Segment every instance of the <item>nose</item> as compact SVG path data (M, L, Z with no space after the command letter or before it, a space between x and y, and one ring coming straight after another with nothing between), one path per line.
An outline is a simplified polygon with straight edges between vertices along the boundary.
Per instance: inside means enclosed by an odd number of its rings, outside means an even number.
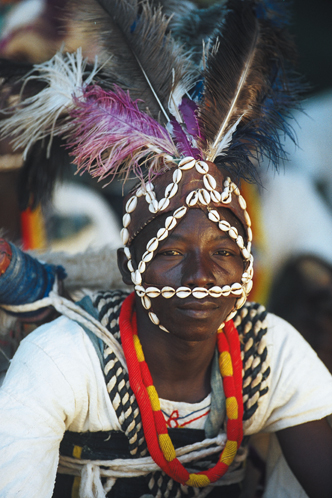
M213 271L213 265L211 261L199 251L193 252L187 255L183 269L182 279L181 284L190 288L199 287L210 288L216 285L216 280Z

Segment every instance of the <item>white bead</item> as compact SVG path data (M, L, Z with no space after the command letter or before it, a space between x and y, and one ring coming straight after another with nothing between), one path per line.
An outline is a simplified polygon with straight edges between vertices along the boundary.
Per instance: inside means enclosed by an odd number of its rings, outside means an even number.
M173 173L173 182L175 183L179 183L181 181L182 177L182 171L178 169L176 169Z
M226 285L222 287L221 291L223 296L227 297L229 295L231 291L231 287L228 285Z
M209 289L209 295L214 298L219 298L222 294L222 290L220 286L213 286L213 287Z
M218 191L214 190L212 192L211 190L211 194L210 192L212 202L217 203L219 203L221 200L221 195Z
M236 242L239 248L242 249L244 248L244 241L242 236L240 235L239 234L236 240Z
M229 236L233 239L237 239L238 235L238 232L236 228L235 227L231 227L229 230Z
M172 298L175 294L175 289L169 286L166 286L162 288L161 291L162 296L167 299Z
M126 254L127 259L131 259L131 255L130 250L128 247L125 247L124 250L125 256Z
M146 263L152 260L153 256L153 253L149 251L147 251L143 254L142 258L142 262L143 261Z
M250 241L251 243L252 239L252 231L250 227L248 227L247 230L248 241Z
M204 288L200 287L197 287L192 290L192 294L195 298L200 299L201 299L208 296L209 294L208 290Z
M169 332L164 326L159 324L159 328L164 331L164 332L169 333Z
M168 235L168 230L164 228L160 228L157 233L157 237L159 241L164 240Z
M155 237L148 242L146 247L147 251L152 252L153 252L158 248L159 242L157 238Z
M128 232L127 228L123 228L120 232L120 235L123 245L126 245L127 241L128 243L129 237L129 230Z
M161 291L158 288L154 287L147 287L145 293L146 291L146 295L151 298L155 298L159 296Z
M187 170L193 168L196 162L194 158L192 157L187 157L183 159L182 159L179 164L178 166L180 170Z
M159 210L161 211L167 209L167 207L168 207L170 203L169 198L163 198L159 201L158 206Z
M123 227L127 228L130 223L131 219L131 217L129 213L125 213L122 219L123 225Z
M176 289L176 293L177 297L181 298L185 298L191 295L191 289L183 286Z
M187 195L186 200L186 204L189 206L193 206L197 203L198 199L198 192L194 190Z
M135 270L133 266L132 260L130 259L129 261L128 259L127 266L130 272L134 272Z
M126 206L125 208L127 213L130 213L134 211L137 205L138 200L136 196L133 196L127 201Z
M185 206L183 206L174 211L173 216L177 219L181 218L182 217L186 214L187 210L187 207Z
M151 308L151 301L148 297L144 295L141 299L142 304L145 309L147 310Z
M241 208L244 210L246 209L246 202L242 195L239 195L238 200Z
M215 222L219 222L220 220L220 216L218 212L219 211L214 210L210 210L208 213L208 217L211 221Z
M153 324L158 325L159 325L159 320L156 314L151 312L148 313L150 320L151 320Z
M223 231L229 231L229 230L231 227L230 223L226 222L228 221L222 220L219 223L219 228Z
M201 204L206 205L210 203L211 202L211 198L209 193L208 191L204 189L200 189L198 193L199 201Z
M209 172L209 167L207 163L203 161L197 161L195 166L197 171L203 175Z
M153 199L149 205L149 211L154 214L155 213L159 211L159 204L157 200L155 199Z
M146 263L143 261L141 261L138 266L138 270L140 273L144 273L144 272L146 269Z
M215 179L212 175L208 174L206 174L203 178L203 182L206 189L210 191L214 191L217 185L217 183Z
M165 221L165 228L169 231L173 229L177 224L177 221L175 217L173 216L168 216Z
M166 187L165 192L165 197L171 198L175 196L178 190L178 184L176 183L172 183Z

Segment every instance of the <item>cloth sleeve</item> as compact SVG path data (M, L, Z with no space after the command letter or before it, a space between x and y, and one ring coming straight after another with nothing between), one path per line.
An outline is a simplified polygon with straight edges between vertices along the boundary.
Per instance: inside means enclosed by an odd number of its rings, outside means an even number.
M267 337L268 359L270 363L271 371L268 381L269 392L261 398L258 409L252 419L245 423L244 429L247 435L262 432L275 432L283 429L326 417L332 413L332 376L311 347L297 331L288 323L282 319L272 314L268 314L268 328Z
M92 431L118 429L117 420L108 396L103 375L98 358L91 341L79 325L63 317L53 322L41 327L27 337L21 344L12 361L0 391L0 496L8 498L33 498L37 497L47 498L52 497L59 456L59 446L66 429L77 431Z

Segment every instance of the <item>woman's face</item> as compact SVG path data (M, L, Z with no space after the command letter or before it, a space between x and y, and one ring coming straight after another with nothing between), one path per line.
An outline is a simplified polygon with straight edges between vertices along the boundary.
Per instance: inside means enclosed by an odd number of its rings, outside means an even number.
M210 288L217 285L221 287L241 281L244 265L240 250L234 241L214 223L210 221L201 209L190 209L184 218L165 240L161 242L146 270L142 276L145 285L161 287L170 286L176 289L181 286L192 288L199 287ZM152 300L152 310L158 317L162 325L173 334L188 340L203 340L213 335L232 309L235 303L235 296L215 298L209 296L202 299L197 299L192 296L182 299L174 295L171 299L166 299L161 296ZM163 223L162 217L158 217L146 227L135 240L131 250L133 258L138 263L145 251L147 242L152 238ZM228 209L219 209L221 217L236 227L243 236L243 228L234 215ZM136 304L141 306L139 299Z

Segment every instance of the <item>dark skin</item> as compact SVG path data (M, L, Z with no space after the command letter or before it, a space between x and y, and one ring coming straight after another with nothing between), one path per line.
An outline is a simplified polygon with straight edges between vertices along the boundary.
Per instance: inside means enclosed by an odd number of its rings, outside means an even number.
M231 297L214 299L206 298L199 300L193 298L181 299L174 297L167 300L161 297L152 300L152 307L161 322L171 333L167 334L152 323L142 305L140 300L136 295L136 304L138 332L146 359L157 391L161 398L192 403L203 400L210 392L210 380L211 364L216 345L217 329L234 306L235 298ZM243 261L237 245L214 224L207 219L206 214L199 209L191 209L170 235L159 246L143 277L145 284L161 286L169 285L175 288L181 286L210 288L215 285L221 286L240 281L243 270ZM325 419L288 428L278 432L277 436L288 464L310 498L332 498L332 431ZM140 261L147 243L164 223L164 219L160 216L148 225L135 240L131 248L134 261ZM125 283L131 285L130 273L127 268L125 254L119 249L119 267ZM226 208L219 211L224 218L241 231L241 227L235 217Z

